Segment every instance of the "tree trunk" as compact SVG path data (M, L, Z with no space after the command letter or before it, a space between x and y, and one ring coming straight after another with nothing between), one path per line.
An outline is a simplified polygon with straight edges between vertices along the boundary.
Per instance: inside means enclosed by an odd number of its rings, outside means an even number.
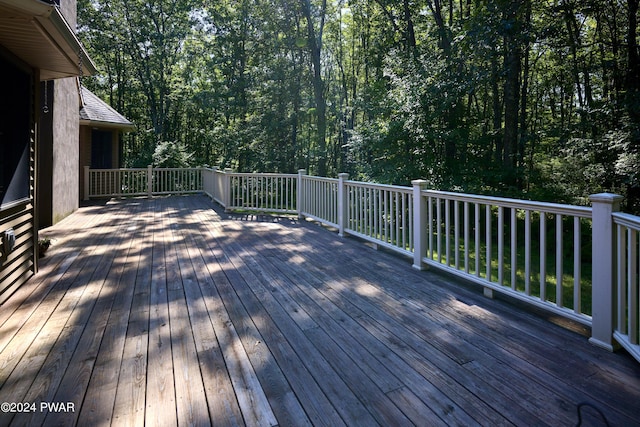
M415 54L416 41L415 32L409 2L409 0L404 0L403 5L405 21L406 29L406 42L408 51Z
M514 156L518 142L519 126L519 118L520 98L519 94L520 84L521 54L516 48L511 47L506 54L505 61L504 103L505 107L504 122L503 155L503 165L509 171L515 168L516 164Z
M497 50L494 48L491 60L492 73L491 74L492 107L492 112L493 122L492 126L493 136L493 157L496 164L502 163L503 150L502 129L502 104L499 87L499 79L500 73L498 67Z
M504 92L504 111L503 166L507 172L508 180L512 181L515 167L519 132L520 84L520 79L522 55L520 43L518 36L520 25L517 25L519 13L522 7L522 1L517 1L510 4L505 12L505 19L513 22L511 29L505 33Z
M525 6L525 14L524 25L526 37L524 53L524 58L521 89L520 105L520 124L518 146L517 167L522 171L524 170L526 146L528 141L528 101L529 81L530 63L529 59L530 47L528 32L530 26L532 9L531 8L531 2L527 0ZM518 184L518 188L523 189L525 177L520 172L517 178Z
M452 43L450 31L445 22L443 13L441 0L435 0L427 2L438 28L439 40L439 46L445 56L451 63L451 69L457 68L456 71L460 71L461 64L454 64L455 59L452 53ZM444 118L446 128L450 130L458 130L461 125L461 121L463 101L458 97L448 101L449 107ZM456 141L450 137L445 139L444 154L444 160L446 171L452 173L456 162L457 154L457 148ZM449 95L453 97L458 95Z
M634 123L640 123L640 58L638 53L637 34L637 16L639 5L639 0L628 0L628 24L627 41L628 51L627 72L625 81L626 95L626 102L628 113Z
M313 73L313 83L314 97L316 105L317 133L317 163L318 167L317 174L321 176L327 176L327 162L326 129L327 125L326 118L326 101L324 93L324 83L321 72L321 59L322 35L324 24L324 18L326 10L326 0L323 0L321 15L322 17L317 36L315 29L313 20L311 14L311 6L309 0L301 0L302 11L307 23L308 41L311 54Z

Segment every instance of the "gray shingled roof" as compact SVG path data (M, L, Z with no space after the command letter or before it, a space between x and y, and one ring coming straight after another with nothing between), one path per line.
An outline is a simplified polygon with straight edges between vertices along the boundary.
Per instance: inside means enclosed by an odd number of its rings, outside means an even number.
M82 86L82 98L83 104L80 109L80 123L84 125L118 128L125 130L131 130L135 129L135 125L114 109L86 88Z

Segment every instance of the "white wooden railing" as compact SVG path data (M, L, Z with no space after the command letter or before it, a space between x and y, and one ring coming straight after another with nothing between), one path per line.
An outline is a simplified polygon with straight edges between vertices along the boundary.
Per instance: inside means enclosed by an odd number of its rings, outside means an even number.
M415 214L420 220L420 228L425 230L414 254L414 267L421 268L425 265L433 266L483 285L488 296L494 291L503 293L587 325L591 324L591 307L582 305L584 292L591 293L590 281L583 282L584 269L581 239L584 230L591 227L591 208L446 192L419 189L422 199ZM414 185L423 186L423 182L417 181Z
M173 168L156 168L152 170L152 193L157 195L168 194L177 194L200 193L203 187L202 180L202 170L199 168L187 168L183 169Z
M227 209L291 213L296 213L296 187L297 175L293 174L246 174L237 173L228 175L227 190L229 195Z
M242 210L281 213L298 213L296 195L298 175L294 174L267 174L233 173L229 171L221 171L207 168L203 170L203 191L227 210Z
M341 236L352 235L413 258L413 268L436 268L482 285L488 297L499 292L591 327L593 344L612 350L620 344L640 361L640 275L639 248L640 218L618 212L621 196L601 194L591 197L592 207L585 207L428 190L424 181L414 181L411 187L393 186L348 180L348 174L340 174L337 179L309 176L302 170L295 174L248 174L216 169L156 170L150 168L110 171L85 171L85 186L89 197L145 195L191 192L204 192L228 210L239 210L293 213L335 227Z
M216 168L206 168L202 170L203 180L203 192L206 194L222 206L226 208L227 204L225 200L225 194L229 193L225 189L227 178L226 173L222 173Z
M345 232L351 234L392 250L409 255L413 253L414 248L413 215L413 195L412 188L351 181L345 181L346 204L345 217Z
M299 211L300 215L304 216L334 227L339 227L338 208L338 195L339 182L337 179L333 179L321 177L315 177L307 176L302 174L300 178L301 192Z
M301 186L301 195L299 211L300 215L337 228L341 236L347 234L355 236L395 251L411 255L413 248L412 188L405 187L347 181L348 174L340 174L338 179L309 176L302 173L299 178Z
M84 173L84 199L110 197L126 197L146 195L181 194L202 192L203 185L202 178L202 168L154 168L150 167L146 168L104 169L91 169L85 166Z
M615 310L614 336L617 342L627 349L636 359L640 360L640 329L639 325L640 309L640 297L639 250L640 218L630 215L616 212L612 214L615 227L617 261L615 266L616 280L614 295L617 297L614 303Z
M149 186L148 169L118 169L114 170L106 169L89 170L87 166L85 169L84 190L84 200L95 197L108 197L135 196L144 195L149 193Z

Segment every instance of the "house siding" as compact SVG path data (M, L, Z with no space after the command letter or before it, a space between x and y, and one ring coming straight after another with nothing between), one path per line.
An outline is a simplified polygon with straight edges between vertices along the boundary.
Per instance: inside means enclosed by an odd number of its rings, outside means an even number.
M78 208L79 202L78 174L79 97L77 79L73 77L59 80L58 78L95 72L95 67L78 40L69 36L68 30L76 27L76 0L63 0L59 2L61 12L68 26L60 27L60 17L56 12L38 21L31 19L32 10L40 10L47 5L36 0L24 0L26 8L0 5L0 17L4 19L2 29L8 31L0 31L0 61L16 66L23 70L27 79L20 88L20 99L28 99L32 106L20 112L21 128L29 131L28 142L26 133L21 136L20 144L28 143L29 161L29 195L25 198L24 180L21 197L4 204L5 208L0 209L0 242L4 241L4 232L11 229L16 237L15 245L11 251L0 256L0 306L14 292L37 272L37 251L38 229L42 210L48 210L46 221L57 222ZM46 84L48 89L49 113L54 116L40 122L40 112L43 105L39 97L41 80L57 79ZM0 100L0 104L10 107L15 99L6 96ZM46 134L46 146L40 147L40 137ZM42 204L43 196L52 200L49 205ZM4 84L12 84L5 79Z
M0 216L0 230L14 229L16 237L16 242L14 250L10 253L5 261L0 264L0 305L18 288L23 284L35 273L34 250L35 244L33 203L29 202L2 212Z
M14 249L4 259L0 259L0 305L4 302L11 294L28 280L37 270L35 246L37 238L36 223L34 211L35 177L34 173L35 167L36 132L35 123L36 110L35 109L37 72L33 74L30 93L25 95L31 97L31 115L30 119L29 158L30 168L29 179L30 195L29 200L7 209L0 210L0 232L13 229L16 239Z
M78 80L73 76L72 78L58 79L53 82L54 92L53 119L51 132L53 139L51 193L51 223L55 224L78 209L80 200L78 163L79 155L79 108L80 102ZM76 28L77 14L77 0L64 0L59 3L61 12L71 28Z

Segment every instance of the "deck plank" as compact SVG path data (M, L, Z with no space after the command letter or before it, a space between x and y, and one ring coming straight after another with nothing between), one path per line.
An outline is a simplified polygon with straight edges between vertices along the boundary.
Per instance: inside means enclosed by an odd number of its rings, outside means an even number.
M93 257L88 262L79 264L78 270L65 277L69 280L58 289L62 291L50 293L38 311L31 316L12 343L23 346L29 345L20 360L14 358L11 362L18 362L1 391L3 401L23 401L26 397L34 401L35 395L43 401L52 400L71 357L75 351L85 326L89 319L99 321L100 315L91 317L91 313L103 286L118 248L118 241L113 237L108 237L102 244L96 243L95 247L90 249ZM17 422L24 417L29 418L36 413L19 414ZM1 417L10 417L14 414L2 413ZM30 387L35 391L25 397ZM5 368L11 367L13 363L6 363ZM33 346L28 339L33 336ZM10 352L13 346L8 347Z
M262 256L255 260L254 267L263 277L264 282L269 284L274 294L282 293L287 296L278 295L278 300L287 302L284 308L295 313L293 320L325 358L347 381L351 389L370 410L379 423L385 425L409 425L409 421L384 393L401 387L402 383L393 377L385 367L371 356L365 347L341 345L355 340L355 338L345 333L343 329L320 309L314 300L298 290L296 286L269 261L272 257L267 254L269 247L260 243L261 241L253 240L259 242L253 246ZM257 230L261 235L265 235L268 230ZM305 315L299 315L304 309ZM278 262L279 266L286 263ZM310 319L315 319L311 324Z
M404 376L406 371L406 365L410 366L410 370L426 378L427 382L417 385L414 378L406 380L418 389L424 390L423 396L430 397L428 404L448 423L472 425L476 423L498 425L505 421L498 411L487 409L480 399L448 375L448 371L456 369L457 362L450 360L439 348L434 348L422 339L416 337L405 329L405 325L389 313L387 307L378 305L372 300L379 299L379 291L370 289L366 283L352 276L353 270L347 271L339 269L329 272L323 271L321 260L315 258L313 252L309 252L310 257L305 263L309 274L317 276L317 280L309 282L317 285L317 290L345 312L349 313L352 318L371 335L385 344L390 354L397 353L402 355L402 362L395 364L401 368L397 375ZM332 254L321 252L325 255L324 262L331 262ZM300 256L295 248L291 247L290 254Z
M179 242L181 238L177 232L179 228L179 220L175 213L175 207L169 210L168 220L170 233L165 251L165 258L167 266L167 292L169 307L169 317L171 336L171 349L173 360L177 416L179 425L210 425L203 380L200 371L185 294L185 288L196 285L193 269L184 258L188 256Z
M120 373L115 393L115 398L112 417L114 423L119 425L144 426L145 421L147 366L148 354L150 302L151 262L144 262L152 257L152 248L144 243L148 240L142 224L151 220L152 216L149 212L145 202L140 203L146 208L143 214L150 217L128 228L127 232L142 236L142 240L137 240L135 247L138 256L131 264L128 286L134 290L131 299L130 309L122 313L123 323L127 321L127 327L122 354L122 358L119 369Z
M309 339L305 336L303 331L292 317L305 320L307 316L301 316L294 311L287 311L291 306L287 300L282 302L271 294L269 290L270 283L256 275L247 263L252 264L251 257L246 255L251 253L254 249L245 250L244 246L238 243L242 238L242 233L234 230L232 234L235 238L228 240L224 250L230 253L232 262L243 277L246 283L267 313L295 351L301 358L306 367L314 376L315 380L347 425L359 423L366 425L377 424L371 413L353 393L346 382L331 366ZM225 229L227 233L232 231L229 227ZM309 327L308 322L305 327Z
M405 277L403 286L398 286L391 272L393 265L381 265L380 261L391 257L377 255L377 264L386 268L376 269L375 273L361 268L360 273L369 275L370 280L378 280L383 289L392 290L403 289L394 295L394 299L408 298L416 303L411 315L403 319L405 326L417 322L420 326L424 325L424 313L435 311L434 319L438 319L440 326L434 325L438 329L457 331L460 340L469 341L484 350L488 356L478 357L482 362L474 361L466 367L483 367L474 374L493 382L495 389L508 388L514 397L519 395L524 398L513 400L529 407L528 411L534 411L537 418L548 417L551 423L565 422L569 419L576 422L576 404L581 401L611 401L604 396L612 390L604 391L599 387L586 387L582 390L574 390L573 381L568 382L561 366L552 376L545 372L548 366L556 366L560 360L566 368L563 345L568 335L575 335L560 328L552 328L548 334L539 334L546 322L530 315L517 312L510 306L502 306L512 312L514 321L506 321L504 316L492 316L501 326L498 331L489 319L472 318L468 313L473 312L476 305L470 306L461 302L461 298L477 299L477 295L472 295L459 289L457 291L464 295L459 298L449 299L447 304L441 304L441 290L431 288L427 293ZM586 381L579 370L571 370L576 381ZM554 411L548 414L535 409L554 405ZM623 405L630 404L627 399L634 393L622 393ZM635 380L629 376L624 386L638 383L636 372ZM513 352L514 340L522 345L520 352ZM633 419L621 418L621 424L633 423ZM407 272L408 276L424 276L425 273ZM507 366L519 366L518 371L506 370ZM596 349L588 347L587 352L602 354ZM594 390L603 394L594 399L592 394ZM610 412L610 417L615 420L616 412ZM517 330L513 333L505 333L509 328ZM498 371L505 371L501 376L494 375ZM421 333L424 338L428 339L428 333ZM557 336L559 341L548 341ZM437 282L443 284L441 279L433 278ZM438 348L446 349L447 347L438 344ZM515 413L512 405L509 412ZM532 352L532 346L538 350ZM530 321L536 325L529 326ZM412 279L416 283L421 280ZM610 409L603 405L604 410ZM518 317L524 317L522 322ZM483 352L475 355L482 356ZM531 402L525 401L527 397Z
M130 315L133 305L136 278L141 258L141 252L137 249L143 245L147 235L139 222L128 247L126 258L120 266L117 281L113 287L113 305L106 324L102 333L102 338L91 375L79 418L88 425L109 425L112 420L114 407L126 341ZM154 224L150 217L144 224L148 229ZM100 330L96 329L96 334L100 334Z
M437 342L433 346L460 365L458 369L444 358L440 359L424 345L419 345L423 352L428 350L429 360L440 360L439 366L451 375L455 380L471 390L486 390L478 398L491 400L491 404L502 412L510 412L513 419L518 412L522 423L533 415L544 421L546 414L538 410L554 399L562 403L557 411L547 416L546 421L549 425L564 419L566 423L575 413L563 412L564 404L561 396L554 395L553 390L537 384L531 377L525 375L522 380L511 378L507 371L509 364L496 361L493 354L480 351L475 344L488 341L476 338L483 332L478 330L474 335L459 331L463 325L448 321L446 316L433 316L429 314L437 307L444 311L454 300L445 301L433 292L429 292L433 305L422 305L414 303L403 295L384 296L385 291L370 284L367 280L373 280L377 277L383 278L383 287L390 289L402 289L405 283L399 283L398 276L406 283L406 278L393 273L396 265L387 265L385 270L355 269L362 281L358 282L358 292L371 295L371 300L376 300L384 307L384 312L401 321L404 329L408 329L418 336L420 342ZM488 347L507 340L496 335ZM325 262L340 261L331 259L333 255L329 254ZM511 395L504 395L501 390L507 388ZM411 307L410 315L405 309L406 304ZM308 264L313 266L316 260L310 259ZM384 259L383 255L378 255L376 259ZM462 306L456 310L467 311ZM432 331L438 331L437 337L433 335ZM410 344L413 340L409 339L405 341ZM345 277L354 273L350 271ZM479 359L481 363L474 362Z
M173 361L172 357L167 279L166 251L170 249L165 247L169 241L168 221L164 214L164 205L158 203L154 212L154 230L152 243L152 260L147 262L152 263L152 274L150 288L150 299L148 359L147 363L149 375L147 381L145 419L147 425L177 425L177 418Z
M241 346L237 345L238 338L211 279L205 263L201 257L193 235L192 224L184 223L182 228L182 248L191 260L196 283L184 287L201 370L206 373L204 385L209 405L209 414L214 424L227 425L244 425L243 414L248 425L271 425L274 420L262 391L259 387L251 366ZM189 213L183 206L181 216L189 220Z
M81 296L73 310L68 315L68 320L24 400L31 401L55 402L58 395L64 395L67 402L72 402L78 409L83 400L85 392L83 385L88 381L106 322L114 300L112 285L117 284L121 271L119 265L126 256L128 241L110 238L105 241L107 250L100 255L97 268L88 268L85 273L94 272L85 286L81 280L71 285L83 290ZM41 411L17 415L15 423L28 423L34 425L43 424L51 414L45 411ZM72 424L77 416L75 412L55 414L53 418L58 417L67 424ZM118 225L116 232L123 231L127 224L126 222ZM75 366L71 371L66 366Z
M120 200L83 208L63 222L43 232L56 240L37 274L0 307L0 401L73 402L73 412L0 413L1 425L265 425L576 425L578 404L585 401L603 411L611 425L639 425L640 366L623 351L612 354L588 344L584 328L558 326L552 317L502 299L487 300L478 289L437 273L415 271L405 258L369 248L356 239L342 238L314 223L293 218L262 215L227 215L204 196ZM600 422L589 406L582 411L591 426Z
M59 386L54 395L44 397L40 394L39 398L46 402L72 402L77 409L69 412L62 411L58 412L41 413L32 421L36 424L49 425L72 425L76 423L81 409L86 397L88 387L102 343L105 329L113 312L114 305L118 303L117 295L127 286L125 272L131 256L135 257L135 251L130 250L141 237L128 232L141 212L141 205L133 205L126 210L127 218L119 222L118 227L115 231L117 246L113 247L111 257L101 261L101 268L107 268L108 272L103 281L102 276L94 276L93 280L102 283L101 293L93 298L94 304L92 309L89 305L85 306L85 312L90 312L89 322L84 322L85 326L81 339L77 346L72 359L68 364L70 368L66 369ZM125 239L117 239L118 234L128 234L135 238ZM126 299L127 303L132 300Z
M531 315L518 312L511 306L504 307L513 313L513 321L508 322L502 317L493 317L478 323L479 318L488 313L475 304L471 306L458 299L450 299L447 304L442 304L437 292L426 293L408 281L405 285L401 296L397 291L398 286L393 286L393 277L383 272L376 276L383 278L382 285L393 294L395 299L409 296L414 301L412 313L405 321L419 320L420 327L427 325L425 313L435 311L439 314L432 317L446 330L453 331L458 338L484 351L475 353L473 362L468 365L477 376L494 382L494 388L501 389L508 385L512 396L530 397L531 402L516 399L531 410L545 406L555 405L556 409L546 422L553 423L560 419L575 420L575 405L567 402L607 400L605 395L614 391L607 387L606 381L599 388L589 388L586 383L591 383L591 368L598 369L584 354L601 354L591 346L575 358L582 359L584 368L583 372L573 371L567 376L564 344L571 333L561 328L549 328L548 333L541 336L539 330L546 326L546 321ZM621 405L633 405L628 399L634 393L623 393ZM573 388L575 382L585 382L584 392ZM522 377L511 378L510 372L516 366ZM630 377L623 387L639 384ZM620 422L625 424L633 420L623 417ZM508 328L515 329L514 333L504 333ZM418 331L426 340L428 334ZM616 413L612 411L611 416L615 420ZM496 352L496 344L501 350Z
M216 238L222 236L222 231L210 222L210 218L200 215L198 219L198 223L211 225L210 233L199 233L194 236L203 249L202 254L208 265L218 293L223 300L230 319L238 330L245 349L265 390L266 395L281 425L317 425L338 426L344 424L337 414L286 340L268 316L252 316L248 313L260 313L262 308L242 277L234 268Z

